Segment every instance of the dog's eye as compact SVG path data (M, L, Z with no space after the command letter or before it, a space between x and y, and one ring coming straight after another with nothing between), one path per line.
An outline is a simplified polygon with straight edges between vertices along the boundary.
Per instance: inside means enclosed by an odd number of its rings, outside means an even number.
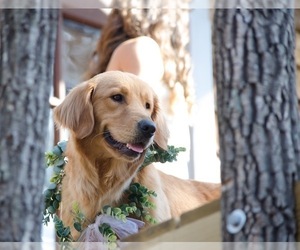
M114 101L119 102L123 102L124 100L124 99L123 95L119 94L118 94L111 96L111 99Z
M145 109L150 109L151 105L148 103L146 103L145 107L147 108Z

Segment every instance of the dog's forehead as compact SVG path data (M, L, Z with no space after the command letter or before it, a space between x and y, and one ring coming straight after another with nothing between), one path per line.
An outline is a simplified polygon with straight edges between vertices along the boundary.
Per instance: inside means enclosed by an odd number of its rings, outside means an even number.
M145 82L135 75L134 74L116 71L111 71L100 74L95 79L95 80L99 88L103 91L105 90L118 89L132 93L143 94L152 95L153 91L149 84Z

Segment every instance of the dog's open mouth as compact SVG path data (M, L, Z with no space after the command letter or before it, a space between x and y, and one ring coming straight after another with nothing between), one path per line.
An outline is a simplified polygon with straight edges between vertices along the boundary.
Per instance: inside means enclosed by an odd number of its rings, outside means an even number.
M104 133L104 137L108 144L112 147L117 150L122 154L124 154L130 157L136 157L140 154L144 152L145 148L145 144L141 142L139 143L123 143L118 141L113 138L109 131L107 131Z

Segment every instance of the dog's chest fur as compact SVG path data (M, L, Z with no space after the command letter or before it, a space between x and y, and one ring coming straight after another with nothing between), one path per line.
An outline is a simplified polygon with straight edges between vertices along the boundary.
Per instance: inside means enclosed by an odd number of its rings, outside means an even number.
M104 205L115 205L119 203L122 197L124 192L129 186L136 174L143 159L140 160L133 163L126 163L120 164L120 162L114 159L89 161L81 159L83 154L71 154L70 152L68 163L65 169L65 173L66 175L63 182L63 187L62 191L64 207L63 214L64 220L68 221L67 224L72 224L72 215L71 211L74 203L78 204L83 213L87 218L92 220L101 210ZM69 142L70 149L72 147Z

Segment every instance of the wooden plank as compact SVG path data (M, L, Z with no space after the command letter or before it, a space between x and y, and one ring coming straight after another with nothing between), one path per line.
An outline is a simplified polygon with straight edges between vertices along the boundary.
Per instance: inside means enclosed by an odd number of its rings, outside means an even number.
M134 235L132 235L123 240L123 241L128 242L145 242L160 236L161 235L173 230L178 227L179 221L178 219L174 218L156 225L150 227L145 230L143 230L139 233Z
M169 242L219 242L221 237L220 236L220 213L218 212L213 214L209 215L197 220L196 219L192 222L179 227L174 230L169 231L164 234L157 237L151 240L152 243Z
M138 249L142 250L167 249L174 250L174 246L179 247L184 241L189 249L196 245L198 250L200 245L195 243L216 242L221 242L221 223L220 200L217 200L210 203L183 214L180 218L175 218L149 228L135 235L129 237L124 240L129 244L124 245L122 249ZM140 241L140 245L136 243ZM177 243L174 245L170 243Z
M211 215L220 211L220 200L218 199L207 204L199 207L195 209L185 213L180 216L180 225L182 226L189 223L193 222L193 221L201 219L209 215Z

